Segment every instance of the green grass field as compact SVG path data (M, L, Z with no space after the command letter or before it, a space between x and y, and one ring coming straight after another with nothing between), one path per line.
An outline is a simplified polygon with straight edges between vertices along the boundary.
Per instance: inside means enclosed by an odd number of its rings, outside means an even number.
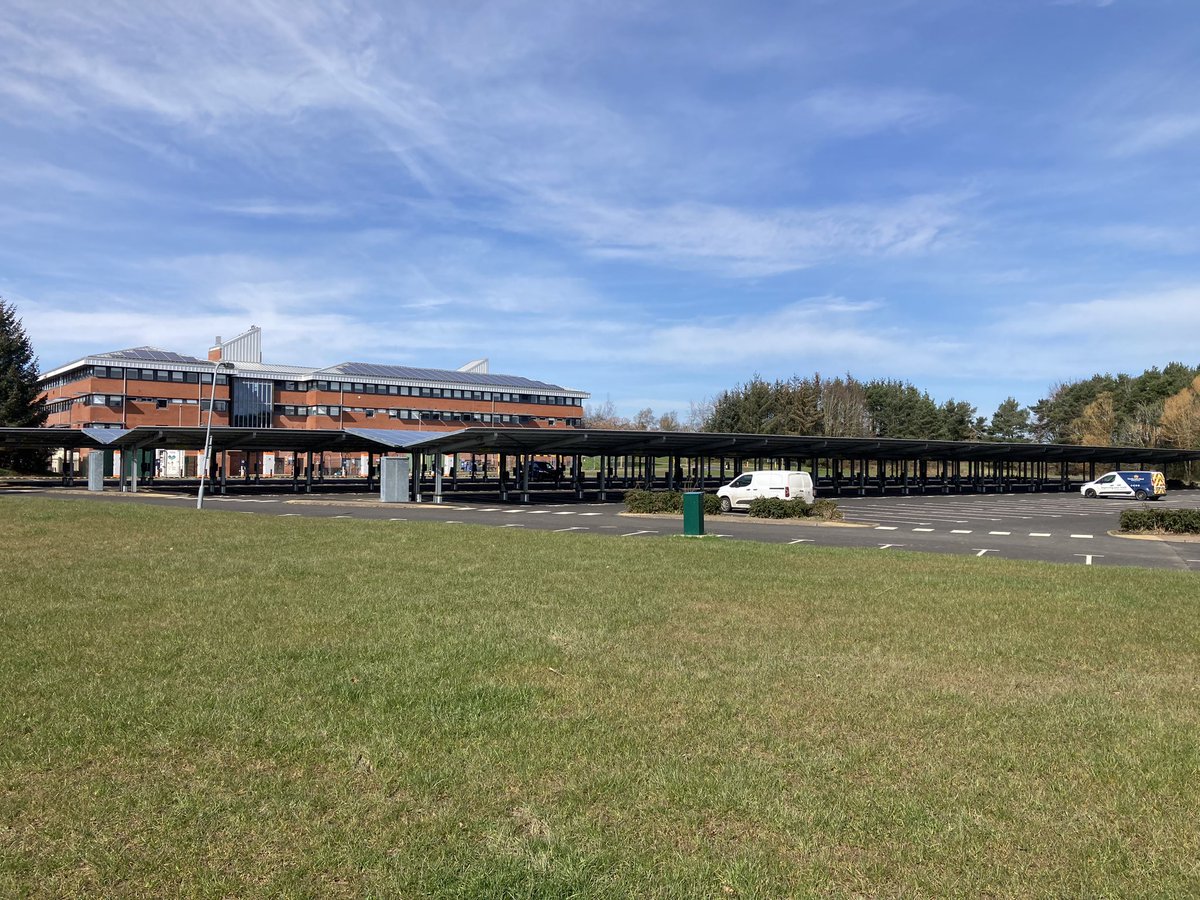
M0 499L0 895L421 896L499 897L1060 896L1194 896L1200 892L1200 580L1186 573L1023 564L995 560L674 539L622 539L455 526L267 517L96 502Z

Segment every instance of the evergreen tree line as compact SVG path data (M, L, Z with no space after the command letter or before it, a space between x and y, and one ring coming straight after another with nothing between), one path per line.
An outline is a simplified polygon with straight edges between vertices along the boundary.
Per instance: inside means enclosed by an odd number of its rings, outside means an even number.
M44 403L39 400L38 365L31 343L16 313L15 306L0 298L0 427L40 427L44 425L48 414ZM37 451L0 452L0 468L20 472L39 472L45 470L47 454Z
M980 416L973 404L952 398L941 403L909 382L895 379L858 380L849 374L831 379L816 375L769 382L757 376L720 394L709 405L700 427L704 431L937 440L983 440L1124 446L1200 447L1200 368L1172 362L1163 369L1151 368L1137 376L1100 374L1084 380L1053 385L1047 397L1027 408L1010 396L989 417Z

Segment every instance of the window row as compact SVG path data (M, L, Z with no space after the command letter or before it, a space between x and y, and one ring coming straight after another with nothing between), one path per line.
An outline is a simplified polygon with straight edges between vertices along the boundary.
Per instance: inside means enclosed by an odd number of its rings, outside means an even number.
M576 397L465 389L441 388L320 380L305 381L274 381L275 390L298 391L305 392L311 390L357 394L368 394L529 404L561 406L577 406L582 404L582 398ZM213 373L118 366L93 366L79 368L44 382L42 388L47 390L86 378L105 378L163 382L182 384L212 384ZM230 378L224 374L217 374L217 385L227 385Z
M82 368L80 377L87 377L121 379L177 383L178 384L212 384L213 372L202 372L143 368L94 366ZM224 385L228 383L228 375L217 373L217 384Z
M326 416L337 418L344 413L363 416L368 419L378 417L414 421L435 421L492 424L526 424L538 421L545 421L552 425L561 421L555 418L526 415L495 414L464 411L449 411L402 409L377 409L332 405L296 406L276 403L274 409L275 415L291 417ZM568 426L581 427L581 419L570 418L560 420Z
M316 380L308 382L296 381L275 382L277 389L288 391L304 391L312 390L350 394L370 394L449 399L459 399L489 402L524 403L544 405L578 405L582 402L581 398L461 389L423 387L402 385L386 385L367 383Z

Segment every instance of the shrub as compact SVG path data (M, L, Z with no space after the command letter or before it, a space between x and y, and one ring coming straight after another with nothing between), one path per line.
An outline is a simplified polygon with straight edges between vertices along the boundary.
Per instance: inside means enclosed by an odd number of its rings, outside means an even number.
M828 520L839 520L843 518L843 513L838 507L835 501L827 498L816 499L812 505L810 515L813 517Z
M827 499L820 499L811 504L801 499L758 498L753 500L748 508L748 515L753 517L779 519L798 518L818 518L828 520L841 519L842 513L834 501Z
M661 491L631 490L625 493L626 511L634 513L683 513L683 493L675 491ZM713 494L704 494L704 510L706 515L716 515L720 513L720 500Z
M1200 510L1190 509L1170 509L1136 508L1122 511L1120 519L1120 528L1121 532L1138 533L1148 532L1178 534L1200 534Z
M752 517L779 519L809 517L812 513L812 506L802 499L785 500L778 498L759 497L750 502L748 514Z

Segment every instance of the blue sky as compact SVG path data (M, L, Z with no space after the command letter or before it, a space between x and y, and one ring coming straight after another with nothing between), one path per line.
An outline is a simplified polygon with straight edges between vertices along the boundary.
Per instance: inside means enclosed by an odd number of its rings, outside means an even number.
M909 0L761 2L377 3L254 0L102 3L0 1L0 294L17 304L45 369L90 352L147 344L201 355L212 337L262 325L267 361L307 364L368 361L451 368L485 355L493 368L589 391L624 412L677 410L751 377L819 373L909 379L939 399L968 399L986 416L1009 394L1031 404L1058 381L1200 358L1200 5L1192 0Z

